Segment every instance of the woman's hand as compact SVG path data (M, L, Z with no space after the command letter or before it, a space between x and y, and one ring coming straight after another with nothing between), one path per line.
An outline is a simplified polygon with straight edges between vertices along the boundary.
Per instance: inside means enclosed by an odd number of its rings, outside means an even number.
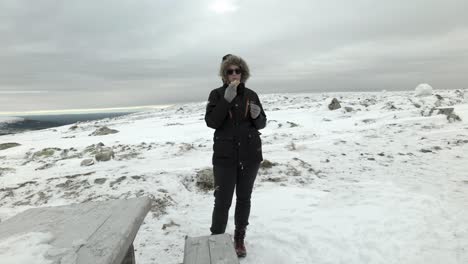
M257 105L253 103L250 103L250 114L252 119L256 119L260 114L261 113L261 109L260 106Z
M237 88L241 81L235 80L234 81L230 83L228 87L227 87L225 91L224 97L230 104L232 101L236 96L237 94Z

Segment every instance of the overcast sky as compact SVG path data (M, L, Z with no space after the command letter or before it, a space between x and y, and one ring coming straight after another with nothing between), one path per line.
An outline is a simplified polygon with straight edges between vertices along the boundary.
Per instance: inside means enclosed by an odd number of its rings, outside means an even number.
M295 1L257 0L222 1L206 0L149 0L145 1L127 0L66 0L0 0L0 112L149 105L206 100L210 91L222 84L217 73L222 55L229 53L240 55L250 65L252 76L246 86L260 93L296 92L412 90L420 83L429 83L436 89L468 88L468 0L401 0L385 1L367 0L343 1L329 0L299 0Z

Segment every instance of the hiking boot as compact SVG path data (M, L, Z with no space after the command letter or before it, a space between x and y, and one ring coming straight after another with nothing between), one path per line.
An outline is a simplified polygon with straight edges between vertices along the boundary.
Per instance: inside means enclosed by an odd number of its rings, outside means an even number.
M246 250L244 242L244 240L246 233L246 228L244 227L236 227L234 234L234 242L235 250L236 252L238 257L246 257Z

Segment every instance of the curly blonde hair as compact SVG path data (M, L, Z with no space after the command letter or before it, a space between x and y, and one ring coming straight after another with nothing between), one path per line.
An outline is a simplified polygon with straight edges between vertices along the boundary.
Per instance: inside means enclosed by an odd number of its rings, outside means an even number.
M228 83L229 81L227 74L227 70L229 66L233 65L238 66L241 70L241 80L239 80L243 83L246 83L250 76L250 70L247 63L240 57L235 55L229 54L225 56L224 56L220 66L219 75L222 79L223 83Z

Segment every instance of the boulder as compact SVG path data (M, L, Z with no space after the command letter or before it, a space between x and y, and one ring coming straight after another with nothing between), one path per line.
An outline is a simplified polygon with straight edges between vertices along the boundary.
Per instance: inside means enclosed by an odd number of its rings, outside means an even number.
M334 110L341 108L341 105L339 101L337 100L339 99L333 98L331 102L328 106L328 109L333 111Z
M95 157L96 161L108 161L114 158L114 153L112 149L113 148L97 148L96 151Z
M348 112L352 112L354 109L351 107L347 106L343 108L346 110L344 111Z
M80 166L90 166L94 164L94 160L92 159L85 159L81 162Z
M424 83L423 84L419 84L415 89L415 93L414 95L418 97L431 96L433 92L433 88L428 84Z

